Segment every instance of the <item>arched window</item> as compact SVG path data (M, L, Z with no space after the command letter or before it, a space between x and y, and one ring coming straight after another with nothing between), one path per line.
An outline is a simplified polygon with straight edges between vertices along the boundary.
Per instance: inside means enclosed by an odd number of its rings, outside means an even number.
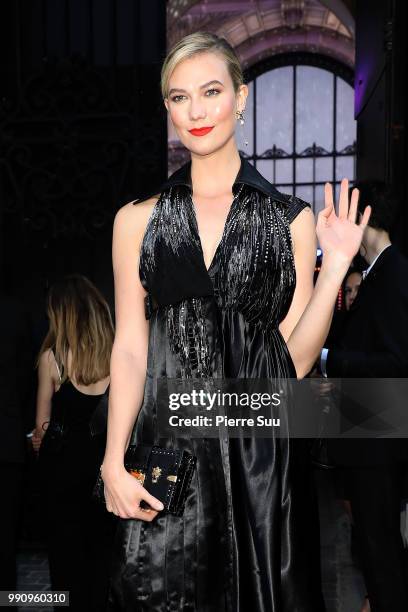
M327 58L305 54L289 54L285 56L273 57L249 70L245 76L250 90L245 113L245 125L237 127L237 146L260 172L282 192L296 195L311 203L316 214L324 205L323 193L325 181L336 184L336 193L342 177L346 177L353 181L355 176L356 122L354 118L354 95L351 70ZM243 140L249 141L247 147Z

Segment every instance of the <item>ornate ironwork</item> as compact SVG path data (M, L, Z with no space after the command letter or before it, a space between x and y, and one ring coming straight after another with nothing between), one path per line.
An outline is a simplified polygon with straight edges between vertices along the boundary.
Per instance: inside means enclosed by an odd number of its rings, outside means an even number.
M289 154L282 149L275 146L274 144L273 147L265 151L257 156L257 159L274 159L285 158L290 157L290 154Z
M351 156L356 154L356 142L345 147L340 151L328 151L324 148L314 143L299 153L289 153L273 144L273 147L266 150L262 153L255 155L251 155L243 152L243 156L254 161L261 160L285 159L308 158L331 157Z
M301 157L315 157L319 156L322 157L332 155L336 153L331 153L322 147L315 144L317 143L313 143L312 146L308 147L298 154Z

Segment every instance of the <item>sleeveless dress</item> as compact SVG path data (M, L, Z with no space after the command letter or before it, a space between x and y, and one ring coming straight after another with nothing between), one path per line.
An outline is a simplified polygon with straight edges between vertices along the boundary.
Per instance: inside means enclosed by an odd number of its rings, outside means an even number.
M94 437L90 436L89 421L103 394L91 395L79 391L68 377L53 396L52 403L51 422L63 424L67 434L62 446L55 447L45 432L39 453L39 478L42 516L44 521L43 528L48 554L52 590L70 591L70 610L98 612L106 608L110 562L110 552L116 525L116 517L107 514L103 507L93 501L91 495L104 454L106 436L101 434Z
M114 546L108 610L112 611L153 612L320 612L324 609L320 586L318 522L307 443L303 440L260 438L195 438L174 440L159 438L157 428L158 378L252 378L296 377L296 372L285 342L278 328L290 306L296 282L290 230L290 223L307 204L298 198L281 194L241 155L241 167L233 186L234 197L219 245L208 270L205 265L192 198L191 161L178 170L162 185L141 245L139 273L142 284L147 291L146 316L149 320L148 362L143 402L132 433L131 443L168 445L186 449L197 456L197 465L182 518L160 513L152 522L119 518Z

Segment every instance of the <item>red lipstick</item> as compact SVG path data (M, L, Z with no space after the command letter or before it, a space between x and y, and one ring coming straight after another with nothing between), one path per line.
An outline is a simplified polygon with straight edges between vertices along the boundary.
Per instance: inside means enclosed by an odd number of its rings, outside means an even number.
M190 133L195 136L203 136L207 134L212 130L214 126L209 127L197 128L189 130Z

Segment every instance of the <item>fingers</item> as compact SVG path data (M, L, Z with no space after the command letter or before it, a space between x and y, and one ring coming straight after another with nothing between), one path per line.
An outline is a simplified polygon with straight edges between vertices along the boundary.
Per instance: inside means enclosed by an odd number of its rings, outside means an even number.
M150 508L146 509L138 507L136 510L132 510L128 512L123 511L119 511L116 505L112 502L113 503L106 504L107 511L112 513L120 518L129 519L133 519L144 520L149 522L153 520L160 512L154 510Z
M360 227L364 230L364 229L367 225L372 211L371 206L369 206L369 205L365 207L363 215L359 224Z
M349 209L348 218L351 222L355 223L356 221L359 196L359 190L355 188L352 192L351 199L350 207Z
M41 445L42 440L41 439L34 436L31 439L32 447L37 453Z
M142 521L143 520L150 522L159 514L157 511L151 510L142 510L143 513L144 511L144 515L142 515L139 517Z
M106 507L107 511L112 513L121 518L128 519L135 519L144 520L150 522L158 515L158 511L164 509L163 503L150 494L140 485L140 491L135 501L136 505L136 509L132 504L133 507L129 508L126 503L117 504L113 496L105 491ZM140 507L140 501L143 500L149 504L150 508L144 508Z
M343 178L341 182L340 189L338 219L347 219L354 223L356 222L359 196L359 189L353 189L349 207L349 182L347 178ZM334 211L333 190L331 183L325 183L325 207L321 212L322 216L326 218ZM367 222L369 217L368 213Z
M348 200L348 186L349 184L348 179L344 178L341 182L340 194L339 203L339 211L338 215L339 219L347 219L349 211Z
M155 510L161 511L164 507L162 502L149 493L146 489L142 488L140 492L140 497L145 501Z
M160 513L150 508L149 509L139 508L134 514L132 517L133 518L150 522Z
M116 515L117 516L121 516L121 515L113 497L108 493L107 492L105 487L104 492L104 494L106 503L106 507L107 511L112 513ZM124 517L122 518L126 518L128 517Z
M333 189L331 184L330 183L326 183L324 187L325 201L325 209L323 209L323 211L329 214L334 207L333 193Z

